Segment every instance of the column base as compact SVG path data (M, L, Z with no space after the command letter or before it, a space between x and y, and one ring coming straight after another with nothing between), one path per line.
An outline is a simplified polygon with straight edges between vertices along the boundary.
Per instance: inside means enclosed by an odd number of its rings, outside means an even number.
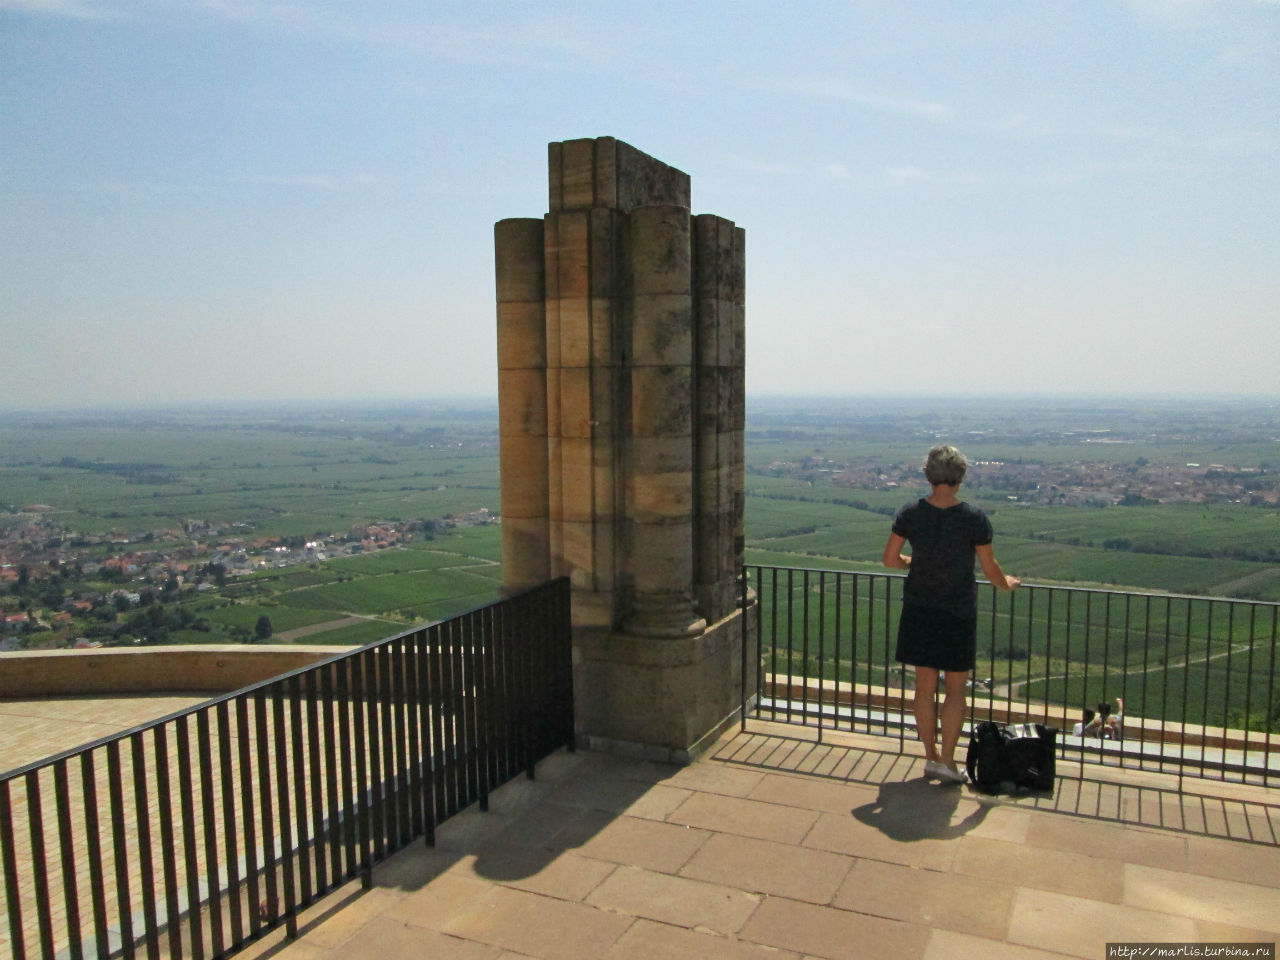
M625 619L621 632L634 637L678 639L695 637L707 631L707 623L704 618L698 617L691 596L685 593L669 595L637 597L634 602L635 610Z
M736 611L694 636L657 638L596 628L577 627L574 631L575 709L577 741L588 748L670 762L689 762L738 716L742 693L742 612ZM754 691L754 671L750 679Z

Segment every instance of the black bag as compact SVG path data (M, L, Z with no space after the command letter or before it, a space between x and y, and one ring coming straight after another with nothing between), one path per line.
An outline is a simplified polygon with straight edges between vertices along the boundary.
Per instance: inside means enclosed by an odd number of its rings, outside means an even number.
M966 757L966 767L970 781L980 791L988 793L1015 793L1021 791L1052 791L1055 777L1055 743L1058 729L1038 724L1000 725L991 721L985 721L976 725L972 731Z

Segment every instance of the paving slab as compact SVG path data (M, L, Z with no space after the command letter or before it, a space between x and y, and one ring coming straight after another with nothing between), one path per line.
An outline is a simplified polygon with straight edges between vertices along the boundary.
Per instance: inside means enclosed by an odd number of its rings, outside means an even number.
M1037 949L1018 944L1013 944L948 930L934 929L931 934L922 960L1061 960L1066 955Z
M1181 834L1162 830L1143 829L1106 822L1094 822L1066 816L1038 816L1029 821L1024 840L1030 845L1104 859L1136 863L1181 871L1188 867L1187 838Z
M954 860L956 846L952 841L926 838L906 839L895 831L887 833L871 823L859 820L849 815L823 814L805 838L803 845L812 849L827 850L858 857L946 871Z
M911 922L1000 941L1006 937L1016 887L1012 883L974 878L959 878L952 874L860 859L850 872L834 898L834 905L842 909Z
M496 885L454 917L441 931L452 936L494 946L548 960L580 960L603 955L622 935L633 921L632 917L597 909L583 903L572 903ZM363 953L367 957L377 957L376 953Z
M1280 888L1280 867L1277 863L1276 854L1277 847L1273 845L1245 843L1204 836L1184 836L1187 847L1187 872L1224 879L1247 879L1253 883L1258 883Z
M436 930L440 930L485 895L490 888L489 884L463 874L446 873L436 877L420 888L408 894L387 909L386 916L409 925Z
M779 898L769 898L762 903L741 933L741 938L781 949L794 950L810 956L840 960L856 955L861 960L915 960L923 955L929 932L926 926Z
M1246 928L1270 931L1280 939L1280 889L1276 888L1274 875L1266 878L1272 885L1199 876L1135 864L1125 864L1123 902L1127 905L1197 919L1218 921Z
M637 817L622 816L605 826L579 849L582 855L623 865L639 867L657 872L676 874L713 834L706 830L694 829L686 825L660 822Z
M698 828L714 830L785 843L799 843L819 817L818 813L716 793L695 793L669 815L668 820Z
M1020 887L1061 893L1118 904L1124 895L1123 865L1120 861L1093 857L1083 854L980 838L965 838L959 845L953 867L955 873L978 878L1004 882L1014 882Z
M586 902L601 909L693 929L703 929L722 934L735 934L760 904L760 897L730 886L687 879L632 867L620 867L592 892Z
M709 960L799 960L799 955L791 951L780 950L728 937L702 931L695 931L639 919L606 953L603 960Z
M816 811L845 814L853 807L875 801L878 789L870 785L852 784L835 778L829 779L817 776L799 776L792 774L768 774L751 791L747 798L766 802Z
M667 785L707 794L723 795L733 797L747 797L766 775L761 771L713 763L695 763L680 769L665 781Z
M1190 942L1196 939L1196 924L1186 917L1087 898L1022 887L1017 890L1007 938L1009 942L1093 960L1105 956L1106 942Z
M851 856L727 834L712 834L680 872L682 876L736 887L743 890L820 904L829 904L857 861Z
M516 847L503 848L487 847L483 856L467 855L451 868L451 873L480 881L490 880L504 883L515 888L563 900L582 901L615 870L614 864L584 857L568 852L547 856L545 852Z

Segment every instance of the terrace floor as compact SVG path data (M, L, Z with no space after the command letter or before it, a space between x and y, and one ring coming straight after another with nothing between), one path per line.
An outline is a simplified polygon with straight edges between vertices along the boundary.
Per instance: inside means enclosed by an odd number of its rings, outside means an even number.
M586 752L556 754L539 765L536 781L514 780L492 796L490 812L469 809L439 828L434 849L418 843L376 868L370 891L354 884L303 914L296 941L277 932L242 955L288 959L490 958L785 960L792 958L936 958L1077 957L1099 960L1109 942L1274 942L1280 939L1280 792L1191 781L1205 796L1179 793L1173 777L1091 767L1085 780L1074 765L1064 764L1055 796L994 799L922 779L922 761L872 738L799 739L795 729L761 724L726 735L703 761L681 768Z
M827 733L820 745L811 730L752 721L746 734L732 730L699 762L682 768L588 752L558 753L539 764L536 780L516 779L492 795L489 813L470 808L439 827L435 848L418 843L375 868L372 890L353 882L303 913L296 941L277 930L239 955L280 960L437 958L448 960L721 958L771 960L810 958L925 958L1106 957L1106 942L1274 942L1280 939L1280 791L1190 779L1134 771L1061 763L1053 797L993 798L923 780L921 757L897 752L897 740ZM115 701L54 701L0 704L7 725L0 762L6 768L186 706L189 698L137 698Z

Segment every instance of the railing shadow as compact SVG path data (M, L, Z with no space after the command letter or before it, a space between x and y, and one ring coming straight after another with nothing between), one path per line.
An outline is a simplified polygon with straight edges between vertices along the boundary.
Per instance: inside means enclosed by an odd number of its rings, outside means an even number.
M568 583L560 579L452 619L401 634L0 775L0 897L9 935L0 939L14 957L153 955L165 944L171 955L227 956L281 927L295 934L299 915L355 881L368 888L374 868L417 840L431 843L440 825L475 804L484 809L493 790L522 774L533 777L538 763L560 747L573 747Z
M1061 762L1053 793L1015 796L986 796L969 787L937 787L920 779L921 758L898 752L896 740L880 748L869 742L874 737L845 738L828 730L824 742L766 728L763 721L755 722L760 729L723 741L711 758L720 763L876 787L881 791L876 802L853 810L853 815L897 839L910 840L959 835L951 821L961 798L975 800L986 809L996 805L1014 805L1100 821L1280 847L1280 796L1274 789L1205 782L1203 792L1193 792L1174 775L1117 770L1115 780L1095 765ZM920 814L894 812L890 807L905 808L915 804ZM960 832L980 824L980 816Z

